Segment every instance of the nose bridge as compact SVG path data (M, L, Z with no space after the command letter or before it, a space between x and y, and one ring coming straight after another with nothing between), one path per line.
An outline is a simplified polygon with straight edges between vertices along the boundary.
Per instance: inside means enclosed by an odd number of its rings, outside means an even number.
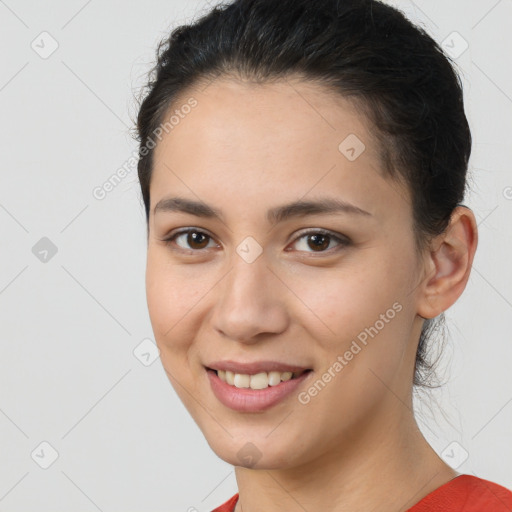
M233 255L231 268L219 288L220 297L215 306L214 326L227 337L239 341L249 341L261 332L279 332L285 328L286 316L280 297L278 281L270 269L263 253L255 257L255 248L249 240L245 246L242 242L237 249L237 253Z
M251 248L247 250L247 246L241 243L237 250L237 254L234 254L232 260L232 269L227 277L226 287L227 289L225 295L231 299L235 299L239 304L241 300L252 296L256 299L252 303L260 302L263 298L263 285L268 279L267 275L270 271L267 260L263 253L256 258L246 257L251 255ZM246 254L242 252L248 250Z

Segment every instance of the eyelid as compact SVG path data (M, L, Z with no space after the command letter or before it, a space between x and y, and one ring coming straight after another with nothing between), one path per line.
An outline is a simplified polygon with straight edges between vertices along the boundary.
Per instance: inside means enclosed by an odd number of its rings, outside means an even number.
M294 237L290 243L295 243L306 236L312 234L317 234L326 235L338 243L337 247L315 253L314 251L297 251L300 252L310 254L326 255L335 252L341 248L349 246L352 242L347 236L322 228L305 228L305 229L294 234ZM168 237L162 240L168 245L171 245L177 237L192 232L199 233L208 236L211 240L215 240L215 237L202 228L189 227L187 228L182 228L170 233ZM179 248L173 250L189 253L201 254L208 249L187 249L177 246Z

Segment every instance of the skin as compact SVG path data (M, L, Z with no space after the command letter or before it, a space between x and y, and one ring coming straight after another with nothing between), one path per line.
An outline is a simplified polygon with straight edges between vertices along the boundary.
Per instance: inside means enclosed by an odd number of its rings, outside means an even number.
M421 433L413 415L412 386L415 352L424 318L433 318L450 307L465 289L477 244L477 227L472 211L458 206L446 232L421 254L415 251L410 194L404 186L383 176L378 144L372 137L374 130L349 101L314 84L290 79L258 86L226 77L190 90L174 103L173 110L193 95L198 105L157 143L151 184L146 283L148 310L163 366L177 393L216 454L235 468L240 497L235 511L405 511L429 493L458 475L438 457ZM263 413L239 413L224 406L214 397L203 365L222 358L239 361L276 360L314 369L307 382L316 381L347 350L360 332L374 324L397 302L402 308L307 405L299 402L295 393ZM298 199L309 200L325 197L341 198L372 214L319 214L289 219L273 226L267 222L266 210ZM177 212L152 212L159 200L173 196L199 200L222 211L223 221ZM322 228L352 240L345 247L329 237L319 250L303 232ZM352 162L337 147L350 134L356 134L367 148ZM248 264L235 250L250 235L264 250L256 260ZM184 234L168 245L164 240L184 228L195 228L210 235L196 243ZM249 442L257 448L256 463L249 464L237 454Z

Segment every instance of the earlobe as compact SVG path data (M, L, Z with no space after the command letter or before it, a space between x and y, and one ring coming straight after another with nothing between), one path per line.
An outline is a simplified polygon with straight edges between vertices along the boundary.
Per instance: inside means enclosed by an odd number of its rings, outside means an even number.
M453 305L465 289L470 273L478 241L477 225L473 212L465 206L458 206L453 212L447 230L433 241L431 251L427 259L428 271L426 276L419 289L417 314L424 318L434 318Z

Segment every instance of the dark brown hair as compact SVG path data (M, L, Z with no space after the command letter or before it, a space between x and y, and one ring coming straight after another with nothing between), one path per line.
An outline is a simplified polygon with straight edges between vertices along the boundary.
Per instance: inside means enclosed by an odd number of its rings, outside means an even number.
M137 117L137 139L140 143L138 173L148 223L150 205L149 188L152 171L154 144L149 144L178 96L199 83L221 77L233 77L263 83L292 76L319 83L354 101L372 124L380 144L383 166L388 176L406 184L411 192L416 246L421 251L427 247L432 238L444 232L454 209L464 198L467 183L466 178L472 140L464 110L462 84L451 60L424 30L410 22L399 10L376 0L235 0L217 6L193 23L177 27L158 45L156 66L151 70ZM427 341L431 333L443 325L444 314L436 320L426 320L420 337L415 364L414 386L434 387L434 362L430 361Z

